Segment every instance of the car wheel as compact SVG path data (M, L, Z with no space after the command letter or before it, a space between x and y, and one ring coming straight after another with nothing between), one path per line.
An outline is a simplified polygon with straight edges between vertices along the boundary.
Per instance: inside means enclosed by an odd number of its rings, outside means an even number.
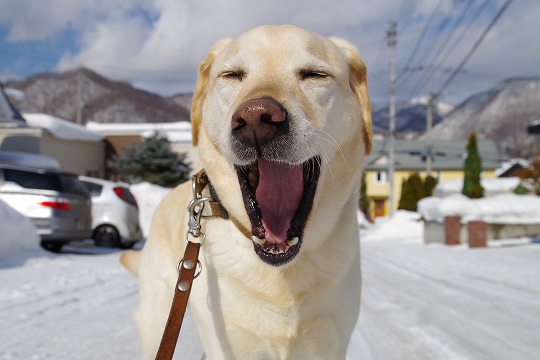
M97 246L106 247L115 247L119 245L120 239L120 235L118 231L114 226L110 225L102 225L95 229L93 236L94 241Z
M41 242L41 246L45 249L52 252L57 253L61 252L62 246L63 248L64 243L59 241L52 241L42 240Z

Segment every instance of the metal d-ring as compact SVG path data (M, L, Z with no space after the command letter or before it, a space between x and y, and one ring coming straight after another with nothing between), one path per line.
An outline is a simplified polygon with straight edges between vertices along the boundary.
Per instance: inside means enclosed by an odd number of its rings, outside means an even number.
M193 261L189 259L185 260L183 257L177 264L177 272L180 273L182 267L183 268L187 270L191 270L195 266ZM197 261L196 267L197 266L196 272L194 276L194 279L198 277L202 271L202 265L199 259Z

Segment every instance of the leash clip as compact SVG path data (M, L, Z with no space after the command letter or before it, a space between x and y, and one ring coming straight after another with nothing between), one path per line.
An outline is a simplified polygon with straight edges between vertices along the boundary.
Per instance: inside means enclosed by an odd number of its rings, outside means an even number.
M189 217L188 222L188 235L198 238L199 236L204 235L201 231L201 220L203 212L206 202L212 201L212 198L206 197L202 197L191 200L188 206Z
M214 199L210 197L203 197L202 192L208 183L205 173L201 171L192 177L192 189L193 199L189 203L187 209L189 214L188 225L188 229L186 235L186 241L189 241L189 236L196 238L202 237L201 244L205 241L205 234L201 230L201 220L206 202L210 202Z

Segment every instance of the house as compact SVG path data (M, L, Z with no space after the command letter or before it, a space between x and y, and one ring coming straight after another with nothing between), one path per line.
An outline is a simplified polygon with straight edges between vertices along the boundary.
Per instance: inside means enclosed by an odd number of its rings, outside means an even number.
M65 120L46 114L21 114L11 103L4 88L0 86L0 151L14 151L45 155L55 158L59 162L61 170L78 174L100 177L104 176L105 166L105 159L104 155L105 147L102 135L87 130L83 127Z
M133 144L141 144L144 138L149 137L156 132L166 135L170 142L172 150L178 153L185 153L193 171L198 171L202 166L196 148L192 146L191 123L184 121L164 123L105 123L89 122L85 125L87 129L101 134L105 137L106 142L110 145L110 152L107 156L109 159L113 154L122 156L126 148Z
M373 144L372 153L366 157L365 164L366 195L369 202L369 218L388 215L390 211L390 206L397 210L401 193L402 181L407 178L413 173L419 173L421 177L425 177L427 173L426 168L426 161L428 157L428 145L427 141L411 140L395 140L395 161L393 186L394 190L394 203L389 205L390 182L388 178L388 164L387 145L384 140L375 140ZM463 167L467 152L467 141L448 141L436 140L431 146L431 174L441 182L456 179L464 178ZM501 165L500 156L494 142L490 140L477 140L477 146L482 162L482 178L487 179L496 177L495 170Z
M540 119L538 119L531 122L531 123L527 128L528 133L537 135L540 134Z
M77 174L98 177L103 177L105 170L105 145L102 135L87 130L81 126L48 114L30 113L22 114L27 126L0 128L0 151L15 151L46 155L59 160L61 170Z

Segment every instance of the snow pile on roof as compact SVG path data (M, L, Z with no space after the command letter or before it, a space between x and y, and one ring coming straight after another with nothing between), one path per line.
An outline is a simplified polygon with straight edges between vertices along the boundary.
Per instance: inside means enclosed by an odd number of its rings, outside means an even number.
M144 137L151 137L156 131L167 136L168 139L172 142L191 142L191 123L185 121L166 123L99 123L90 121L86 125L87 129L106 135L138 135Z
M479 220L496 224L536 224L540 223L540 197L533 195L502 194L490 197L486 197L479 199L471 199L461 194L455 194L444 198L434 197L425 198L419 201L418 206L418 211L425 220L432 221L443 222L446 216L460 216L463 224L474 220Z
M68 140L78 140L96 142L103 141L104 136L96 132L89 130L82 126L59 118L51 115L38 113L24 113L23 115L29 126L41 128L48 131L58 138Z
M515 159L512 159L508 161L502 163L500 168L495 170L495 174L497 177L504 173L513 167L513 166L518 165L524 168L530 165L529 160L518 158Z
M485 196L489 196L504 193L510 193L520 184L521 180L517 177L509 177L505 178L485 179L481 179L481 184L484 188ZM463 179L456 179L437 184L433 195L440 197L444 197L453 194L461 194L463 187Z

